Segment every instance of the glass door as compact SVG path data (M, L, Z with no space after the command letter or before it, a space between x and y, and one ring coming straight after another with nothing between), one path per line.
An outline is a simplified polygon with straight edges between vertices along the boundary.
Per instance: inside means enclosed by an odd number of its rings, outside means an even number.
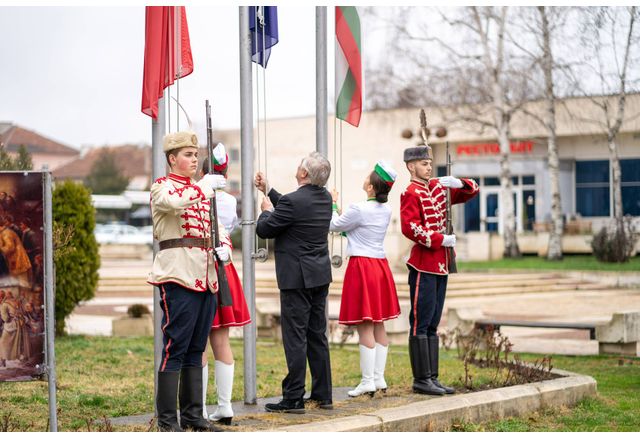
M480 207L482 220L481 223L481 231L492 232L499 232L499 188L493 189L486 188L484 191L481 191L481 203Z

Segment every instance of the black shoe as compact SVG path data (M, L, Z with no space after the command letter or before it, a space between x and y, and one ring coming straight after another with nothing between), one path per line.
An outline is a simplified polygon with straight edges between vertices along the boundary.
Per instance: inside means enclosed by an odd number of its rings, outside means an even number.
M302 399L283 399L277 403L269 403L265 404L265 410L268 412L293 413L296 414L304 414L305 412L304 403Z
M428 338L426 335L419 335L417 336L410 336L409 341L409 350L410 358L414 380L412 388L414 393L442 396L445 392L443 389L435 385L431 379Z
M452 387L446 386L439 382L437 378L432 378L431 380L435 386L436 386L444 390L445 394L453 394L455 393L455 389Z
M412 389L414 393L432 395L437 396L441 396L445 394L445 390L435 385L435 383L430 379L414 379Z
M438 379L439 372L439 338L436 334L436 336L428 336L429 352L429 356L431 376L431 380L435 386L439 387L443 390L445 394L455 394L455 389L451 387L445 386L440 383Z
M320 400L322 399L317 399L309 397L310 398L304 398L304 402L310 402L318 404L319 408L322 409L328 410L332 410L333 408L332 400L330 399Z
M177 416L177 396L178 390L179 372L173 372L165 371L163 372L158 372L158 384L156 398L156 406L158 415L157 420L157 426L159 431L166 432L184 432L178 423Z
M183 429L189 429L193 431L206 432L219 432L224 431L203 418L202 415L203 410L202 401L202 367L190 367L181 369L180 376L179 403L180 401L180 424Z

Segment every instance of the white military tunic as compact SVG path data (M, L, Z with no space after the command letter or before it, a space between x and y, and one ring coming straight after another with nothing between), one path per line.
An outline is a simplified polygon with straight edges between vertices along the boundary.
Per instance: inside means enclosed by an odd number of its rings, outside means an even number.
M186 177L172 173L155 181L151 188L151 206L154 238L160 241L181 238L210 238L210 223L209 216L210 198L214 192L211 187ZM210 291L217 292L218 288L214 250L196 247L177 247L159 251L154 260L152 270L148 278L149 283L156 285L168 282L174 282L194 291ZM223 224L219 221L221 244L230 247L230 241Z

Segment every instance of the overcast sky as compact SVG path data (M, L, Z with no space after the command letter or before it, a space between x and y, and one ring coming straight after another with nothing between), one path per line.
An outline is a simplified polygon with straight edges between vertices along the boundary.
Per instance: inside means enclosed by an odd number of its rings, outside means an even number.
M140 111L143 67L145 14L143 6L121 7L28 7L0 6L0 121L10 121L72 146L151 142L151 119ZM214 129L240 127L238 39L238 6L186 6L194 63L194 73L180 81L180 100L197 127L204 121L204 100L208 98L212 103ZM280 41L273 49L266 73L267 87L267 111L269 117L307 116L315 114L315 7L286 5L278 8ZM332 8L328 8L328 75L330 108L333 98L334 17Z

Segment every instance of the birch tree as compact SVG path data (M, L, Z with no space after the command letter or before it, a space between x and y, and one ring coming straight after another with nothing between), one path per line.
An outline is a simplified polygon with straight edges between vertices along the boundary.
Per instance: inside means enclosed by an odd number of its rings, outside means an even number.
M385 88L377 92L374 84L369 83L368 99L374 96L379 97L375 107L426 106L440 108L440 119L451 128L462 125L466 131L491 132L499 142L500 183L501 187L499 213L503 231L504 257L520 257L520 252L517 240L510 158L510 123L515 113L521 109L525 102L540 95L531 88L527 76L521 73L531 69L530 60L523 61L514 57L515 49L506 37L510 9L506 7L466 7L462 8L400 8L396 15L385 19L396 30L392 41L396 48L385 57L383 67L376 72L385 76L377 85Z
M609 154L613 195L613 217L618 228L622 226L623 212L621 185L621 171L617 139L622 125L625 120L625 107L627 93L632 89L638 89L640 78L640 34L638 27L639 12L636 6L629 7L602 7L585 9L582 15L581 41L587 55L583 61L582 68L575 71L574 78L577 87L597 109L600 115L597 119L588 119L581 116L576 117L597 124L606 136ZM598 83L599 95L593 95L588 80Z
M566 63L560 63L554 58L553 42L564 34L565 20L570 10L565 8L539 6L529 8L521 8L514 28L520 30L525 29L533 39L530 45L511 34L510 39L514 45L518 47L524 56L532 61L541 75L534 75L530 80L535 81L537 76L541 76L542 82L541 90L544 103L544 112L542 116L523 107L523 112L540 123L547 131L547 157L550 180L551 200L551 218L552 222L549 240L547 259L552 260L562 260L563 215L561 205L559 159L556 126L556 106L557 90L555 76L556 70L562 70L567 68Z

